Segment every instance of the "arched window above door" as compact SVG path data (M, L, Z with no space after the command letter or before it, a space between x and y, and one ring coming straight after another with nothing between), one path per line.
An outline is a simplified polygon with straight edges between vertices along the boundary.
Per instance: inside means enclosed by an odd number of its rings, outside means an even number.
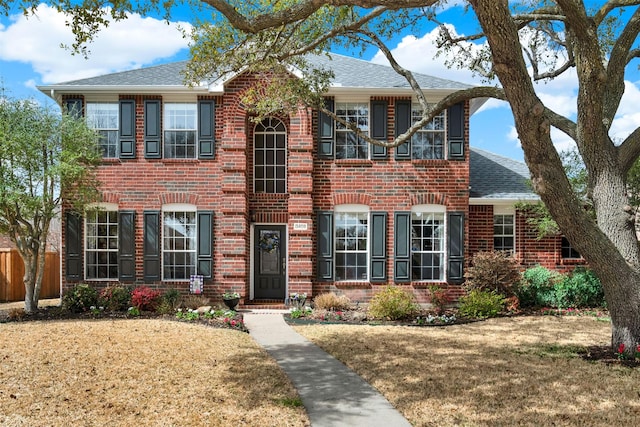
M263 120L254 127L254 154L253 163L254 193L286 193L287 169L287 137L286 126L280 119L269 117Z

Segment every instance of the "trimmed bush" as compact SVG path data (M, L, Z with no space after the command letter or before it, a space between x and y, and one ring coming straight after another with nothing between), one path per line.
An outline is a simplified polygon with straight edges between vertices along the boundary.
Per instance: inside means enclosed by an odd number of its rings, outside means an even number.
M186 309L192 309L194 310L200 307L210 305L210 299L203 295L191 294L187 294L189 295L184 295L179 298L179 306Z
M66 310L77 313L89 311L90 308L98 305L98 294L97 290L87 284L78 284L72 289L64 294L62 300L62 307Z
M331 310L336 311L349 309L350 305L350 301L348 297L344 295L339 296L332 292L320 294L314 298L314 308L321 310Z
M146 286L139 286L132 291L131 296L131 305L136 308L140 311L154 311L160 300L161 295L160 291L154 290Z
M537 266L528 269L523 272L520 282L515 288L515 292L519 299L521 307L544 306L552 305L554 298L554 288L557 283L561 281L563 276L561 274L541 266Z
M531 306L561 308L603 307L607 304L604 299L604 293L600 282L593 272L581 267L577 268L569 275L563 275L539 266L527 270L523 273L521 282L516 291L522 306Z
M464 316L474 318L481 318L479 319L494 317L504 310L505 304L505 296L494 291L490 291L475 289L470 291L467 295L460 298L459 313Z
M606 305L603 289L600 281L591 270L581 268L577 268L569 275L564 277L554 288L554 307L561 308L574 308L597 307L602 307Z
M368 311L369 315L374 318L380 319L397 320L413 316L420 311L413 294L395 286L387 286L384 290L374 295L369 304Z
M520 281L520 273L517 261L507 253L503 251L483 251L475 254L472 261L472 265L467 270L465 274L465 286L467 290L479 289L477 290L493 291L506 296L514 296L514 286Z
M98 305L110 311L126 311L130 305L131 297L130 291L127 287L117 284L113 285L110 285L100 291L98 301Z

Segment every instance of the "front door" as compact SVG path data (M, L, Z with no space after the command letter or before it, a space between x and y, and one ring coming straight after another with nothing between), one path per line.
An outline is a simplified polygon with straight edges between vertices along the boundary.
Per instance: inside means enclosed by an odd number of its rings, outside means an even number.
M254 299L259 300L284 300L286 295L286 229L284 225L256 225L254 228L254 244L253 248L254 256Z

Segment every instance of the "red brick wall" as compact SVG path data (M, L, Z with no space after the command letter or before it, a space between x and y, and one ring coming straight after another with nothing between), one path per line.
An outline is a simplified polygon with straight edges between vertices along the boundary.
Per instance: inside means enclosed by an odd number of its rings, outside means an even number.
M525 215L521 211L517 211L515 221L515 232L516 258L518 259L523 270L538 265L561 272L570 272L578 265L585 265L584 260L568 259L563 259L561 252L561 236L555 236L539 238L535 226L527 223ZM469 261L471 261L474 254L480 251L493 250L493 205L471 205L469 211Z
M475 226L468 205L469 172L468 117L465 126L465 160L395 161L393 148L385 160L349 161L332 161L318 159L315 151L316 115L304 108L281 118L288 127L288 195L252 194L252 133L254 124L240 98L245 91L257 82L250 76L242 75L226 84L224 96L213 97L216 101L216 157L212 160L145 159L143 139L143 100L148 99L162 99L162 94L126 96L121 98L136 99L136 158L128 160L105 160L98 170L105 201L117 204L120 210L134 210L136 214L136 284L142 284L143 228L143 210L161 210L164 203L191 203L201 210L214 210L214 256L213 279L205 284L205 294L216 297L226 290L237 290L247 300L250 292L250 235L252 223L282 223L288 225L288 291L313 295L330 290L346 294L354 301L368 301L374 293L382 289L384 284L357 283L315 283L315 211L332 210L336 205L346 203L365 203L373 211L388 212L387 235L387 275L391 284L393 276L393 212L408 211L414 204L443 204L448 211L461 211L467 215L465 235L468 242ZM388 140L392 141L394 133L394 114L396 98L376 97L388 101ZM421 302L428 302L428 286L422 282L402 285L413 291ZM177 287L184 292L188 292L188 282L158 282L149 285L159 288ZM460 295L460 286L449 286L452 295ZM76 283L65 283L66 289Z

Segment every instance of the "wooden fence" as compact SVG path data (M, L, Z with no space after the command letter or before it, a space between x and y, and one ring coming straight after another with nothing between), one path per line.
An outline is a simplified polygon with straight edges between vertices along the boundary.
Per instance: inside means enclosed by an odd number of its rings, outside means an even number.
M25 291L23 279L24 273L24 264L17 250L13 249L0 249L0 302L4 302L23 301L25 297ZM39 299L56 298L60 297L60 261L59 254L54 252L46 253L45 264L45 270Z

